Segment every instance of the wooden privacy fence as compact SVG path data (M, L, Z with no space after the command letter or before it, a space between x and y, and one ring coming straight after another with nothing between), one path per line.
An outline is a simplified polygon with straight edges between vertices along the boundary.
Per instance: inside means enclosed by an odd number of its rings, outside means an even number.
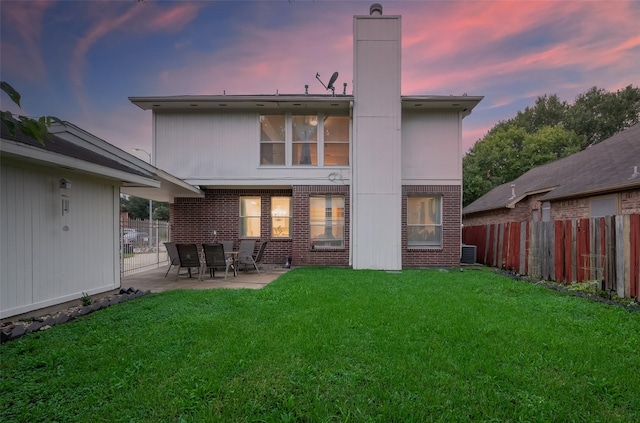
M482 264L516 271L521 274L568 284L591 280L601 280L601 289L616 293L620 297L640 299L640 214L584 219L561 220L546 222L514 222L476 226L463 227L463 244L476 245L477 261Z

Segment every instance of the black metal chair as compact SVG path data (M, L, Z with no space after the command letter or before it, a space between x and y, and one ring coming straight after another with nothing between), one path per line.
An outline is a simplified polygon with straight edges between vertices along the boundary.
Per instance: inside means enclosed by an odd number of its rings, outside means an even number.
M225 279L227 279L229 268L232 268L236 277L237 273L234 264L233 258L226 256L223 243L215 243L211 244L202 244L205 260L205 269L209 269L211 277L215 277L215 268L225 268Z
M175 243L171 242L166 242L164 243L169 259L169 266L166 273L165 274L165 278L166 278L170 270L171 270L172 266L179 266L180 262L177 248L176 247Z
M201 264L199 255L198 250L196 244L176 244L179 260L179 267L176 276L177 281L181 268L187 268L188 270L189 277L192 277L191 268L197 268L199 272L198 274L200 275Z

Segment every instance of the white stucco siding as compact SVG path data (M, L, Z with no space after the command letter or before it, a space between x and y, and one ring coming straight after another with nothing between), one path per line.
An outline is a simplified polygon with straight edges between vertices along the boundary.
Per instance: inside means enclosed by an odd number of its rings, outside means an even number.
M458 112L421 112L403 111L402 120L402 179L404 185L418 184L423 185L461 185L462 177L461 162L462 158L461 145L461 124Z
M159 113L155 114L155 165L171 174L183 179L194 179L219 175L244 175L254 173L259 163L259 122L257 113Z
M323 185L335 183L349 183L351 177L350 166L261 166L259 161L260 145L259 112L230 112L174 113L164 112L155 114L154 147L156 166L194 185L236 186L241 185ZM290 144L285 153L290 154Z
M117 288L120 284L119 266L118 201L118 187L108 182L92 180L85 176L49 168L26 167L3 160L1 168L0 265L0 317L6 317L79 298L84 291L89 295ZM69 213L62 216L62 195L66 195L69 200ZM61 177L72 181L72 189L64 190L59 187Z

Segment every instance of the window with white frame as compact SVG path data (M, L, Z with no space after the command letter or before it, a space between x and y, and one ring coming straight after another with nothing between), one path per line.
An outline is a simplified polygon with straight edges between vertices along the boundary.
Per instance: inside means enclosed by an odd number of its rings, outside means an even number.
M292 205L291 197L271 197L271 236L274 238L291 238Z
M349 128L350 120L348 116L328 116L323 119L324 165L326 166L349 165L349 146L350 132Z
M345 220L344 205L345 201L343 195L325 195L321 196L310 196L310 241L312 249L344 248L344 230Z
M442 247L442 196L411 196L407 198L407 245L410 247Z
M350 151L350 119L348 115L302 114L293 114L288 112L278 115L260 115L260 166L348 166Z
M285 145L286 141L285 120L285 115L260 115L260 165L285 165Z
M294 115L292 118L292 165L311 165L316 166L318 156L317 152L318 130L318 117L315 115L308 115L302 116Z
M240 238L260 238L261 218L261 201L260 197L240 197L240 206L239 225L240 229L239 234Z

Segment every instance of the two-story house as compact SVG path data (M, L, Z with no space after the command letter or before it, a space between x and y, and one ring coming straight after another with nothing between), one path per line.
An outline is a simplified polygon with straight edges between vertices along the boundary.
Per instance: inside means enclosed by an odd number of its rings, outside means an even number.
M483 98L468 96L401 96L401 16L383 15L381 5L374 4L367 15L353 17L354 60L353 94L305 95L197 95L150 97L131 97L130 101L142 109L152 111L154 165L201 189L205 198L174 198L171 204L172 237L175 242L208 242L215 229L218 239L256 239L269 241L263 262L284 263L286 257L291 257L294 265L322 265L351 266L356 269L398 270L409 267L452 266L459 264L461 240L462 151L461 142L462 121Z

